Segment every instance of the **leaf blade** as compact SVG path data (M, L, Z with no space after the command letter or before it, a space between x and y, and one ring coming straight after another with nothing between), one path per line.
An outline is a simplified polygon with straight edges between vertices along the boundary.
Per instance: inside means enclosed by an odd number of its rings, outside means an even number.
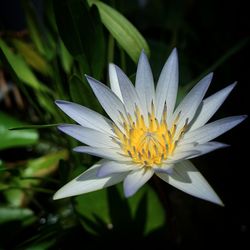
M137 63L140 54L143 49L149 56L149 47L146 41L135 27L122 15L117 11L103 2L96 1L91 3L96 5L99 11L102 21L105 26L124 50L125 50L134 62Z

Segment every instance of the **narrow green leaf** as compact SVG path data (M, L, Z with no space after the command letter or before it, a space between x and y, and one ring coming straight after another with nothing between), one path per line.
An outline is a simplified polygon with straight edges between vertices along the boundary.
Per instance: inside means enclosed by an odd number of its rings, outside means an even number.
M149 53L149 48L147 43L139 32L124 16L114 9L106 4L100 1L91 1L90 5L92 4L96 5L99 11L102 21L105 26L113 36L121 47L125 50L134 62L137 63L140 54L143 48L148 55Z
M67 49L64 45L62 41L60 39L59 47L60 45L60 55L62 66L64 70L67 74L69 74L73 63L73 59L71 55Z
M28 64L34 69L38 72L46 76L50 75L52 74L52 70L50 66L39 53L37 53L32 45L25 42L21 40L15 39L13 39L12 42L14 46L17 50L23 57L27 63Z
M35 129L41 129L55 127L61 124L59 124L59 123L57 124L52 124L36 125L31 125L16 127L9 128L10 131L16 130L20 130Z
M0 56L3 61L7 64L8 68L14 77L31 87L35 90L50 92L52 92L38 80L25 61L22 57L22 56L13 52L1 38L0 40Z
M37 49L42 55L46 55L46 51L44 47L44 43L41 36L41 26L38 21L36 13L34 7L31 3L30 1L22 0L22 4L25 14L25 16L29 32L31 38Z
M0 122L1 120L0 127L0 139L1 137L0 144L0 150L9 148L14 147L29 146L37 143L38 141L38 135L37 131L33 129L34 130L16 131L11 131L7 129L10 127L14 127L23 126L24 124L10 116L1 112L0 113Z

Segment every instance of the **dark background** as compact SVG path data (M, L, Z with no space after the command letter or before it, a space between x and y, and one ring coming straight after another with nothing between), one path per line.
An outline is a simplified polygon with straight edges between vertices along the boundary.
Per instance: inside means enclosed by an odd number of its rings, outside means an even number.
M154 1L141 0L135 1L124 1L112 1L118 10L126 16L138 29L149 43L151 50L151 63L155 75L159 74L161 68L168 55L170 48L177 47L179 53L180 69L180 79L182 84L186 84L197 77L227 53L232 53L231 57L215 69L215 77L208 93L213 93L218 90L237 80L238 84L214 118L224 117L230 115L249 114L249 76L250 66L249 59L250 55L249 44L250 26L248 1L188 0L184 1L172 0L163 1L158 0ZM167 185L163 184L165 190L169 193L171 208L170 207L172 241L169 245L165 245L160 249L185 248L192 247L202 249L210 247L223 247L230 246L245 249L249 246L249 215L250 209L249 200L249 117L247 120L217 140L231 145L231 147L204 156L193 161L225 203L224 208L209 203L192 197ZM7 30L14 30L21 31L26 27L19 1L0 1L1 28ZM34 1L35 4L42 14L42 1ZM237 52L232 54L233 48L237 48Z

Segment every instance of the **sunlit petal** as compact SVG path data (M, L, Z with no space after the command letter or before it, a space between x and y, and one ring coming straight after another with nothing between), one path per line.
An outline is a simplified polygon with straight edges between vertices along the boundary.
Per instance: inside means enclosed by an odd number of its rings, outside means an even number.
M120 116L120 112L124 113L125 115L125 109L123 104L119 98L106 86L100 82L91 77L87 76L86 76L89 83L100 103L106 112L115 123L119 126Z
M144 108L144 114L146 114L151 111L151 106L152 100L154 104L155 102L155 90L153 77L151 69L146 55L143 50L140 56L140 58L138 64L136 76L136 81L135 86L142 105L142 108Z
M186 96L178 106L175 111L173 117L174 120L178 115L181 111L181 115L178 122L178 129L182 128L188 118L189 123L193 118L209 86L212 79L213 74L211 73L198 82Z
M130 166L128 163L113 161L107 161L101 166L97 174L100 177L104 177L109 176L115 173L128 172L136 169L136 166L134 164L130 164Z
M115 67L115 65L111 63L109 65L109 74L110 86L112 90L119 98L123 103L123 100L120 88L118 79L117 74Z
M221 90L209 97L204 100L203 101L199 111L197 115L197 119L196 117L190 128L190 132L192 130L194 130L204 125L214 114L222 104L233 89L235 87L236 83L234 83L225 88Z
M246 116L242 115L243 116L234 116L225 118L212 122L197 129L189 132L184 136L183 141L181 141L181 144L184 144L192 142L196 142L200 144L203 143L210 141L222 134L231 129L240 123L245 119L246 119Z
M112 122L108 119L100 114L85 107L71 102L61 100L57 100L56 102L57 106L71 118L81 125L81 126L90 128L103 132L113 135L112 126Z
M53 198L54 200L73 196L90 192L98 190L118 183L120 182L125 178L126 174L122 173L120 173L114 174L108 177L102 177L104 178L97 177L97 172L102 165L103 164L105 164L106 160L102 160L97 163L87 170L65 185L54 194Z
M154 172L150 169L144 170L146 169L139 169L141 170L137 170L130 173L126 176L123 183L124 191L126 197L129 197L136 193L140 187L142 187L152 176Z
M127 112L131 114L133 117L135 109L136 106L140 108L141 111L141 105L136 91L135 88L129 79L125 74L118 66L114 66L116 71L117 76L119 83L120 88L123 101Z
M122 155L119 149L115 150L116 149L107 148L103 148L84 146L78 146L73 149L75 152L84 153L103 158L111 160L119 161L130 162L130 160L129 158Z
M170 175L163 173L157 173L158 177L165 181L171 185L191 195L223 206L223 202L221 200L205 179L201 174L190 161L183 161L175 165L173 171L174 172Z
M112 138L108 135L96 130L80 126L81 125L67 124L63 124L58 126L58 129L63 132L69 135L83 143L89 145L93 147L104 147L113 148L117 147L117 143L116 145L112 140Z
M163 68L160 75L156 88L156 115L158 119L160 119L163 111L165 102L166 102L168 113L171 114L174 109L175 105L178 88L179 75L178 66L178 62L177 51L175 48L170 55Z

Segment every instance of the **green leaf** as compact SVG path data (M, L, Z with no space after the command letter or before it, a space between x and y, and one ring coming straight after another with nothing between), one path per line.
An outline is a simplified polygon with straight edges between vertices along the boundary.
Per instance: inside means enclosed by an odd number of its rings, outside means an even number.
M23 57L28 64L34 69L38 72L46 76L48 76L52 74L52 70L50 66L39 53L37 53L32 45L25 42L21 40L15 39L13 39L12 42L13 44L17 50Z
M55 127L61 124L59 124L59 123L57 124L51 124L37 125L33 125L21 126L17 127L9 128L10 131L16 130L20 130L33 129L41 129Z
M68 150L61 150L35 159L29 160L25 168L21 173L19 177L12 178L11 182L9 184L9 190L4 191L4 195L7 201L13 206L18 207L26 205L32 198L35 191L39 191L49 193L52 191L37 186L41 184L42 178L48 176L57 170L60 160L64 160L68 159Z
M34 8L30 1L22 0L22 3L23 9L25 13L26 22L28 27L29 33L30 36L37 49L42 55L46 55L46 51L44 47L44 43L40 32L42 30L41 26L38 21L36 13Z
M89 85L85 79L83 80L81 80L78 76L74 75L70 78L69 88L70 90L70 95L73 102L77 103L82 105L96 110L101 112L102 109L96 98L93 93Z
M97 223L96 218L96 217L101 219L103 223L107 225L111 223L111 219L109 215L109 209L107 199L107 189L97 191L93 192L82 195L75 198L76 206L75 206L77 213L84 217L83 222L84 227L89 231L92 233L96 234L97 233L95 229L84 222L87 221L91 221L95 224Z
M3 113L4 112L0 112L0 122L1 120L0 127L0 139L1 137L0 144L0 150L9 148L14 147L28 146L36 144L38 141L38 132L33 129L22 131L21 130L17 131L10 131L9 128L12 127L24 126L25 125L21 122L8 115Z
M41 157L33 160L30 160L27 165L27 166L23 172L22 177L41 177L46 176L50 174L56 170L58 166L60 160L67 160L69 155L67 150L61 150ZM34 181L39 181L37 180L31 180Z
M164 209L157 195L153 189L148 185L144 185L144 186L141 191L140 191L130 198L128 200L132 213L132 214L136 219L136 215L138 215L138 210L141 200L144 199L144 194L147 194L147 200L146 204L147 208L146 220L144 230L144 234L147 234L153 231L158 228L162 227L164 225L165 221L165 214Z
M17 220L25 222L25 220L30 220L34 215L33 211L27 208L21 208L5 207L1 206L0 209L0 224L1 224L12 221L17 221Z
M122 189L122 185L118 185L119 192L113 192L109 193L109 200L108 197L108 192L110 192L110 188L97 191L75 197L75 207L78 214L82 216L83 226L92 233L107 234L109 226L112 225L114 231L121 234L124 233L129 234L128 230L130 230L130 234L143 234L145 235L163 226L165 222L165 215L163 207L158 197L154 191L149 185L145 185L132 197L128 199L125 198ZM125 219L119 217L127 217Z
M3 61L7 64L8 68L14 77L18 80L26 84L31 87L35 90L50 92L52 92L38 80L25 61L22 56L13 52L1 38L0 40L0 56Z
M92 4L96 5L99 11L102 21L105 26L113 36L121 47L125 50L134 62L137 63L140 54L143 49L149 56L149 48L147 43L140 33L124 16L114 9L106 4L102 2L98 1L91 1L91 5Z
M60 55L62 66L64 70L67 74L69 74L73 63L73 59L71 55L67 49L64 45L62 41L60 39L60 44L59 42L60 48Z
M105 50L103 32L101 22L100 22L97 10L94 8L89 9L87 5L84 1L80 0L67 0L63 1L59 0L54 0L54 8L56 20L57 25L60 36L66 47L69 51L73 57L74 57L79 61L84 73L90 74L94 76L95 78L100 79L101 74L104 66L104 60Z

